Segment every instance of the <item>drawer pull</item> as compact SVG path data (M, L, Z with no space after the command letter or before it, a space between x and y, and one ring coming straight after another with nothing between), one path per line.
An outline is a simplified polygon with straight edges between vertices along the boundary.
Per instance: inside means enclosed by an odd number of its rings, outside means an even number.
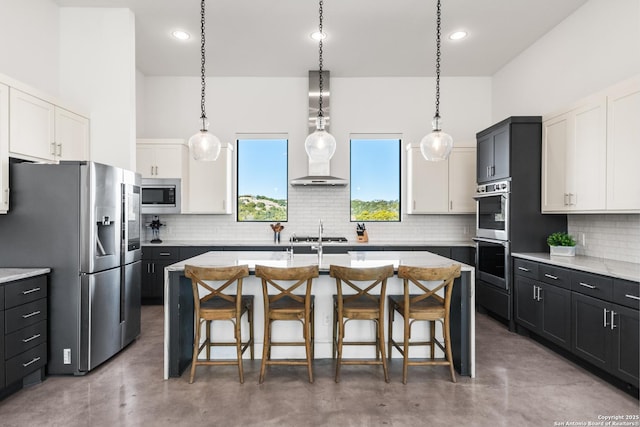
M40 314L42 312L39 310L33 312L28 314L22 315L22 318L26 319Z
M586 287L590 289L596 289L596 286L588 284L583 282L579 282L579 286L580 285L584 287Z
M640 302L640 297L634 295L626 294L625 297L628 298L635 300L639 300Z
M36 334L28 338L24 339L22 339L22 342L25 343L29 342L40 337L42 335L40 334Z
M607 315L609 311L605 308L604 310L603 308L603 327L607 328L606 327L608 326L607 319Z
M549 274L545 274L545 277L555 280L558 280L558 278L559 277L555 276Z
M172 254L168 252L162 252L158 255L163 256L169 256Z
M30 361L26 363L22 363L23 367L27 367L32 364L37 362L42 358L40 357L35 357Z
M23 295L26 295L35 292L39 291L42 289L39 287L35 288L33 288L22 292Z
M518 267L519 270L527 272L530 272L530 269L523 267Z

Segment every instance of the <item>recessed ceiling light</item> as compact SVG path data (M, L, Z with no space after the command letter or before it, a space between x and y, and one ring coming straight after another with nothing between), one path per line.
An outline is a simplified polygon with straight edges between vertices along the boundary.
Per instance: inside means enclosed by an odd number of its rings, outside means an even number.
M311 38L317 41L322 40L320 39L324 40L326 38L326 34L324 33L320 33L318 30L310 35Z
M190 38L190 34L184 31L180 30L176 30L172 32L172 36L177 39L180 40L186 40Z
M464 38L467 37L468 33L465 31L458 31L454 32L449 35L449 39L454 40L459 40Z

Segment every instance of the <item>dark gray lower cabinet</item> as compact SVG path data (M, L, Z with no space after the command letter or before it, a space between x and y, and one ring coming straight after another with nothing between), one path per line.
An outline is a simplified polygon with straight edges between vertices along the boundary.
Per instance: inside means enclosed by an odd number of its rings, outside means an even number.
M600 275L523 259L514 258L514 319L519 328L524 328L567 350L596 367L636 387L639 383L640 352L639 348L640 334L640 283Z
M637 386L639 377L639 347L640 331L638 310L635 310L578 293L573 293L572 313L574 325L574 337L573 352L580 357L620 378Z
M142 250L142 267L141 290L141 299L143 304L162 304L164 295L164 268L179 261L179 247L149 247L145 246Z
M528 329L566 349L570 349L570 325L571 291L524 277L516 276L514 280L515 293L514 304L515 321Z

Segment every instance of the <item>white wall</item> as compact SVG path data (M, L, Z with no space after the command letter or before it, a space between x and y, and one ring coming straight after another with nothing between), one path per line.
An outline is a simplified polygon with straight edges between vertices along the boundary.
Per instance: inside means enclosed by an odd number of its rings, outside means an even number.
M0 0L0 73L19 81L51 96L55 97L59 96L59 41L58 37L59 27L58 12L59 8L50 0Z
M135 170L136 106L135 29L135 17L129 9L102 8L60 8L60 90L64 97L90 111L91 129L91 160Z
M494 122L512 115L544 115L640 72L640 0L591 0L584 5L504 67L493 76L492 108Z
M640 0L591 0L555 28L495 74L493 78L493 121L512 115L542 115L563 108L586 96L640 73ZM585 233L587 244L583 246L580 241L577 250L579 254L640 263L640 215L612 215L568 215L568 231L574 234Z

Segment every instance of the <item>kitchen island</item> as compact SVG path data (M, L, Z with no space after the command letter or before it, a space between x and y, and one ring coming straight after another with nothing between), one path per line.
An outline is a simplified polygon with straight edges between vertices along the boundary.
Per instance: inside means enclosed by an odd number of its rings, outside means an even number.
M429 252L401 251L367 252L350 252L346 254L325 254L321 257L310 254L290 254L286 252L240 251L212 251L165 267L165 315L164 378L179 377L191 362L194 332L193 315L193 299L190 280L184 277L184 265L211 266L248 265L252 274L244 281L243 294L255 296L254 309L254 331L256 343L256 355L260 356L262 348L263 316L262 291L260 281L253 274L256 264L281 267L291 267L319 264L320 277L314 281L313 293L315 297L315 358L332 358L332 296L335 292L335 280L328 276L330 264L354 267L368 267L393 264L396 271L399 264L429 267L447 266L458 262ZM451 331L454 363L459 375L475 377L474 282L474 267L462 263L462 276L456 280L451 307ZM286 339L300 334L297 325L278 324L273 338ZM281 352L274 352L273 358L290 358L304 357L303 349L284 347ZM350 333L369 338L373 337L374 329L370 324L355 324ZM402 281L395 276L388 281L387 294L399 294L403 292ZM363 346L350 353L345 352L344 357L373 357L373 350ZM395 321L394 332L401 334L402 322ZM222 358L235 358L235 350L227 354L221 353ZM248 334L247 325L243 318L243 335ZM416 328L413 334L415 338L420 338L420 328ZM232 329L229 323L227 338L232 337ZM400 357L395 349L391 357ZM417 352L411 357L422 357L421 353ZM436 334L442 335L439 325Z

